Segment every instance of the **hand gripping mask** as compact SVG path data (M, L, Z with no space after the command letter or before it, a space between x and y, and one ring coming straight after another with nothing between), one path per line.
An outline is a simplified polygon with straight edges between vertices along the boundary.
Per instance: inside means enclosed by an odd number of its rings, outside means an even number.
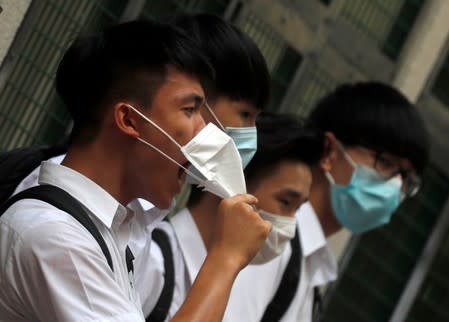
M141 117L146 121L152 125L178 146L185 157L191 164L192 169L187 169L171 157L152 144L139 137L137 139L141 142L152 148L161 154L169 160L185 170L189 176L193 177L204 190L212 193L222 198L228 198L238 194L246 193L246 185L244 177L241 158L232 138L211 123L206 126L183 147L164 130L153 121L129 104L128 106L132 109Z

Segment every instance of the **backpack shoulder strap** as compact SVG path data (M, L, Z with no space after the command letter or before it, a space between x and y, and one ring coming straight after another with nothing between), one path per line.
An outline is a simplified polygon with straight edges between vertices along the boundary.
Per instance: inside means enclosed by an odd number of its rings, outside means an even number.
M72 216L88 230L98 243L103 252L112 271L113 271L112 259L108 248L103 238L95 225L78 200L77 200L65 191L57 187L49 185L40 185L23 191L13 196L0 206L0 216L15 202L22 199L36 199L41 200L50 204L61 210L66 212Z
M273 298L267 307L261 320L261 322L272 322L280 320L288 309L292 302L297 290L300 281L302 257L302 250L298 233L298 229L296 229L295 236L290 242L292 253L283 275L279 286Z
M38 167L43 160L45 160L46 155L44 151L45 147L31 147L27 148L22 148L0 153L0 203L4 203L12 194L20 182L37 167Z
M63 154L67 151L68 139L66 139L59 144L51 146L39 146L19 148L5 152L0 152L0 204L5 202L12 194L21 181L44 161L52 157Z
M150 314L146 319L146 322L163 322L167 317L171 303L172 302L175 284L174 277L175 273L174 268L173 254L169 238L166 232L160 229L154 229L152 235L153 241L157 243L161 250L164 260L164 266L165 272L164 281L164 285L159 298L153 310Z

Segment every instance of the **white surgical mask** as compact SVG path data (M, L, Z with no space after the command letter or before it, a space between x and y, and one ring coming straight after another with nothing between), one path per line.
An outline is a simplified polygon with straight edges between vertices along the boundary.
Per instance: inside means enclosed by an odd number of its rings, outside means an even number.
M246 193L246 186L243 171L241 158L232 138L211 123L206 126L183 147L164 130L153 121L132 106L128 105L132 109L145 120L156 128L174 143L181 151L186 158L191 164L194 170L187 169L171 157L152 144L139 137L137 139L141 142L152 148L164 156L169 160L185 170L187 174L195 179L200 187L222 198L228 198L240 194Z
M294 236L296 231L296 218L277 215L269 213L263 210L258 210L260 217L272 223L272 228L267 238L257 254L256 255L251 262L251 264L265 264L281 254L285 249L287 245Z

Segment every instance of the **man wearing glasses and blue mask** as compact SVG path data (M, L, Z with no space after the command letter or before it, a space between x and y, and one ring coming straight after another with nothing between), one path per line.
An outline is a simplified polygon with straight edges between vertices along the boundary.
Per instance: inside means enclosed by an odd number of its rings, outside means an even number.
M401 203L418 192L420 185L420 177L428 161L429 152L428 135L424 124L415 107L397 90L387 85L376 82L366 82L339 86L331 93L320 100L309 117L311 122L325 133L325 145L326 155L321 161L319 166L313 169L313 181L308 202L297 213L298 219L308 225L300 225L301 245L311 245L302 250L310 272L307 279L300 281L310 283L309 306L312 306L313 288L318 285L322 285L322 279L329 281L335 278L337 272L331 269L332 260L325 239L344 227L353 233L362 233L376 228L389 222L393 214ZM320 253L329 254L322 260L309 265L306 260ZM306 226L315 227L315 234L301 228Z

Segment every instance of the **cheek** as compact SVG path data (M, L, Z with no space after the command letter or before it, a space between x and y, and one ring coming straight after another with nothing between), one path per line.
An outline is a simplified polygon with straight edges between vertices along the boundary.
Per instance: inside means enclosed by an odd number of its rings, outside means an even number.
M275 214L281 214L281 212L282 212L280 203L274 198L269 196L260 197L256 195L256 196L259 200L258 208L262 209L268 212Z
M337 163L336 163L331 172L336 182L340 184L345 185L349 184L354 168L347 162L339 162Z
M216 123L211 114L207 109L203 109L202 111L201 109L201 115L204 120L205 124L207 125L209 123Z
M244 127L245 125L241 118L239 114L231 109L226 112L228 113L221 113L221 110L220 112L217 116L223 126L232 127Z
M248 127L255 127L256 125L256 117L252 117L254 118L247 119L246 122L245 126Z
M271 212L271 208L273 208L272 203L272 199L270 195L267 190L268 189L261 188L262 185L263 188L263 184L261 185L259 183L257 187L251 187L248 192L249 193L254 195L259 201L257 205L257 207L266 211Z
M285 211L283 214L279 214L284 216L287 217L294 217L296 213L297 209L290 209L289 211Z
M175 129L174 134L174 139L182 146L188 143L194 136L194 128L193 124L187 123L181 128L179 128ZM170 143L171 146L176 147L174 146L176 145L171 142Z

